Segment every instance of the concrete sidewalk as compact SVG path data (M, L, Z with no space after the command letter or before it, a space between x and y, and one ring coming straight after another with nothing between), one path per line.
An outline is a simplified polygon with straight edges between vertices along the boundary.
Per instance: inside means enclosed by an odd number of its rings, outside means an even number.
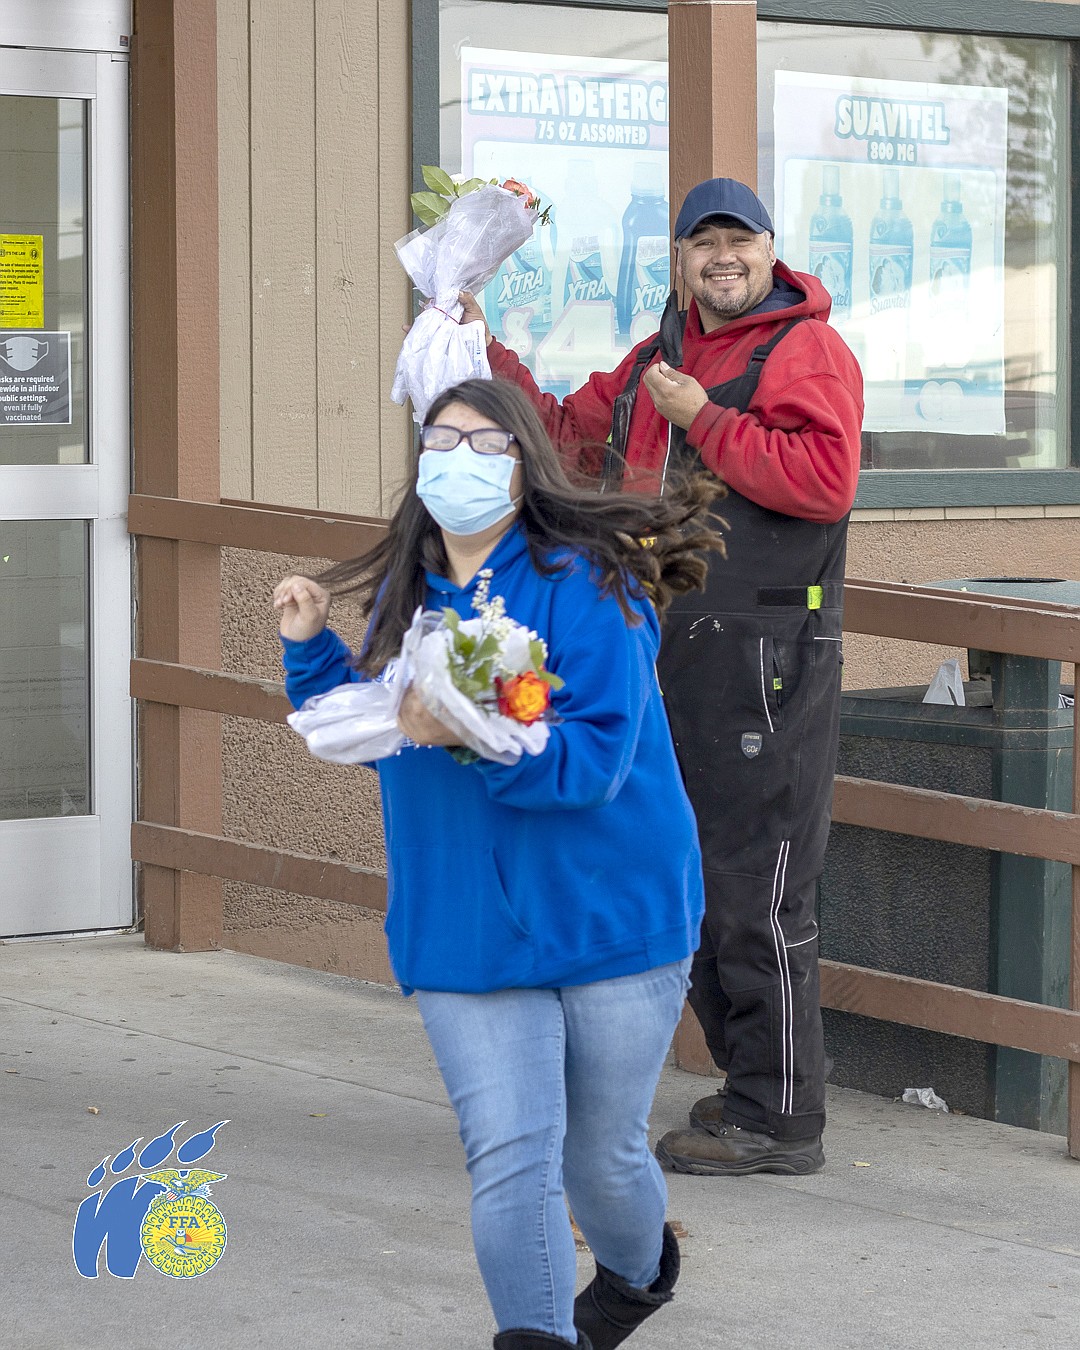
M476 1350L490 1346L493 1327L471 1250L466 1179L456 1129L413 1003L377 986L230 953L175 955L147 950L139 937L0 944L0 1292L0 1344L7 1350L142 1350L149 1346ZM1080 1347L1080 1163L1067 1158L1062 1139L831 1088L826 1170L808 1179L670 1177L670 1216L685 1225L684 1272L677 1299L633 1337L633 1347L841 1350L916 1347ZM211 1195L228 1223L228 1247L216 1267L198 1279L170 1280L141 1260L135 1279L79 1277L71 1257L72 1226L89 1174L101 1159L186 1120L177 1140L228 1117L213 1153L197 1165L227 1173ZM670 1068L663 1077L652 1121L657 1134L678 1125L708 1082Z

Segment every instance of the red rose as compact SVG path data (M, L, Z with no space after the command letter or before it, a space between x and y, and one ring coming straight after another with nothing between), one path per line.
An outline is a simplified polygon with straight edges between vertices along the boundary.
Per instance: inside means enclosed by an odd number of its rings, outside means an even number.
M506 681L496 677L495 683L499 712L505 716L526 725L531 725L542 717L550 702L551 687L531 670Z
M528 186L513 178L505 180L501 185L502 188L525 198L527 208L535 208L539 203L539 198Z

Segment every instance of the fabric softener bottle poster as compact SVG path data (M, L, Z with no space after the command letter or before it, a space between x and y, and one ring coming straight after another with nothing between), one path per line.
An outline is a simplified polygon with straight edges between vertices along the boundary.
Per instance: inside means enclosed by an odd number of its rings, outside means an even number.
M552 221L503 264L480 298L491 330L531 370L541 389L561 397L582 385L593 371L612 369L632 344L656 331L670 284L667 71L664 63L552 55L463 47L460 54L462 86L462 172L468 177L515 178L528 184L552 210Z
M963 435L1000 434L1004 429L1004 243L1008 92L999 88L875 80L778 71L775 89L775 197L778 253L791 267L817 275L832 297L831 319L860 359L866 382L865 429L873 431L934 430Z

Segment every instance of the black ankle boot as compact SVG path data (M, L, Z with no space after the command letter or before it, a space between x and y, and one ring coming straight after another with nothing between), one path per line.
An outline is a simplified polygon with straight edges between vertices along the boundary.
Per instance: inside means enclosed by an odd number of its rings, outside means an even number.
M514 1329L497 1334L493 1341L494 1350L547 1350L551 1347L576 1347L576 1350L593 1350L588 1338L580 1333L576 1342L570 1342L558 1337L539 1331L524 1329Z
M680 1266L679 1246L673 1230L665 1222L659 1276L647 1289L636 1288L598 1263L594 1279L578 1296L575 1302L575 1326L586 1335L594 1350L610 1350L619 1345L647 1318L664 1304L671 1301Z

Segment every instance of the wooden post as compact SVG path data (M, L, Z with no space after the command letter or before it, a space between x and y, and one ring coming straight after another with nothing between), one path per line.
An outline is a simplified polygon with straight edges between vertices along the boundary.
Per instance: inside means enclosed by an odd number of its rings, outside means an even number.
M1072 865L1072 887L1070 1008L1080 1011L1080 863ZM1080 1159L1080 1063L1071 1060L1068 1065L1068 1103L1067 1146L1071 1157ZM1080 701L1075 701L1080 691L1080 663L1074 663L1073 779L1072 812L1080 815Z
M132 248L135 489L142 494L219 501L218 143L217 138L216 0L159 0L139 6L132 46ZM137 549L138 655L212 669L220 667L220 555L216 545L141 538ZM139 721L140 817L148 821L215 834L221 833L221 717L214 713L144 704ZM222 885L219 879L147 866L141 876L141 898L147 944L175 950L201 950L221 945Z
M669 196L673 220L688 190L697 183L711 177L732 177L757 187L757 62L756 3L752 0L668 0L669 87ZM674 1039L675 1063L689 1071L702 1074L715 1073L698 1021L688 1005Z
M670 199L673 217L690 187L703 180L715 176L731 177L757 187L757 17L755 0L668 0L669 65L669 153Z
M709 1052L701 1026L688 1002L684 1007L682 1016L673 1041L674 1060L677 1066L689 1072L705 1076L722 1076L721 1071L717 1069Z

